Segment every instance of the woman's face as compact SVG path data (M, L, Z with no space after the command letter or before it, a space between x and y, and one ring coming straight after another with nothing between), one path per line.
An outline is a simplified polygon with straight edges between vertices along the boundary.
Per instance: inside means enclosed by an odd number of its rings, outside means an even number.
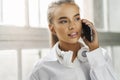
M58 7L57 8L54 12L53 15L53 24L50 26L52 30L50 31L53 31L58 38L60 42L65 43L74 43L78 42L78 38L79 39L81 34L81 30L82 26L81 25L81 21L79 12L79 8L75 5L73 4L69 4L65 3L67 4L63 4Z

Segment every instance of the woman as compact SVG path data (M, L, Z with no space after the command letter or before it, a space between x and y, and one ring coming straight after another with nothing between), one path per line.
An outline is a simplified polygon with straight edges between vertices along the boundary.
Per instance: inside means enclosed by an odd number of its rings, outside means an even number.
M29 78L29 80L118 80L114 71L112 67L111 66L110 60L109 58L103 49L100 47L99 46L97 33L93 24L89 21L85 19L81 19L80 17L79 8L75 3L74 1L66 0L60 0L51 4L48 9L48 16L49 28L51 32L52 36L52 48L49 55L48 55L40 60L36 65L31 74ZM92 42L90 42L86 39L82 33L82 23L84 23L87 25L92 29L93 33L93 38L94 38ZM89 48L84 47L84 45L79 42L79 39L82 38L85 43L88 47Z

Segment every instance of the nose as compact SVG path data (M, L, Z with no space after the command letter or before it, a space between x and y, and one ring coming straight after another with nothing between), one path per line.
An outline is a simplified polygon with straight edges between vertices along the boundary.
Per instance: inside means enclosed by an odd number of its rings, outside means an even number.
M69 30L73 30L75 26L75 23L71 21L69 24L68 28Z

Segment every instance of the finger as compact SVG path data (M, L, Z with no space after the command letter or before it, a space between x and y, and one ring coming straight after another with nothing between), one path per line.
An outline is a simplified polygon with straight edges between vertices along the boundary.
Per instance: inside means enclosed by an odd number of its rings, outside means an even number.
M90 27L94 27L93 23L86 19L82 19L82 22L89 26Z
M93 26L93 23L91 22L86 22L85 24L91 27Z
M85 23L90 22L88 23L94 24L92 22L86 19L82 19L82 22Z

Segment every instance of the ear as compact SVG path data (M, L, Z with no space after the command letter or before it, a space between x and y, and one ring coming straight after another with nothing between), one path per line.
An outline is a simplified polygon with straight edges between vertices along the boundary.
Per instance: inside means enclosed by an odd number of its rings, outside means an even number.
M55 29L53 24L49 24L49 28L51 32L51 33L55 35L56 34Z

